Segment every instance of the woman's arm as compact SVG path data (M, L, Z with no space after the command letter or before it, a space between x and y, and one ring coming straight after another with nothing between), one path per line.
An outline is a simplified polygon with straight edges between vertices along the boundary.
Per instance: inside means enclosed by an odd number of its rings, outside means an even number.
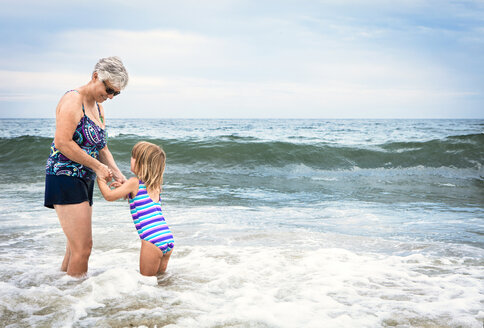
M114 179L118 182L123 183L126 181L126 178L117 166L113 156L110 151L107 145L102 149L100 150L99 155L99 160L104 164L108 166L111 170L113 174ZM106 128L106 122L103 106L100 104L98 104L100 111L100 119L103 123Z
M115 189L111 189L107 184L106 180L101 179L97 178L98 185L101 192L104 198L108 201L114 201L124 197L129 194L134 195L138 192L139 184L138 178L132 177L123 184L119 186L119 187Z
M96 159L90 156L80 148L78 144L72 139L74 132L82 115L80 109L82 106L82 101L79 95L75 95L72 93L67 93L61 100L57 108L56 115L56 130L54 139L55 147L66 157L75 162L79 163L92 169L101 179L110 178L110 173L108 167Z
M117 166L116 164L113 156L109 150L107 145L102 149L100 150L99 155L99 160L104 164L108 166L112 171L114 179L118 182L123 183L126 181L126 178Z

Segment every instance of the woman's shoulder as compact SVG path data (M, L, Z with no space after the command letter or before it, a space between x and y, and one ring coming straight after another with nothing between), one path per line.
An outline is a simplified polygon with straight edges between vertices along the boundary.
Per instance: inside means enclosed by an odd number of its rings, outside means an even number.
M77 92L72 91L65 93L61 98L58 105L58 108L63 110L64 111L78 111L80 107L81 109L83 104L82 101L82 96Z
M82 103L82 97L78 90L69 90L61 97L61 101L68 102L78 103Z

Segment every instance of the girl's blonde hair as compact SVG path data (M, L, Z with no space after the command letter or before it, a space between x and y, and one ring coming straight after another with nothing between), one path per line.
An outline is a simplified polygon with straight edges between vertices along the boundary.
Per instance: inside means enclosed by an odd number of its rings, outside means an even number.
M131 155L135 160L135 165L134 170L139 179L141 179L149 190L155 190L159 188L161 192L161 186L163 182L163 175L165 167L166 155L162 148L152 143L144 141L139 142L133 147Z

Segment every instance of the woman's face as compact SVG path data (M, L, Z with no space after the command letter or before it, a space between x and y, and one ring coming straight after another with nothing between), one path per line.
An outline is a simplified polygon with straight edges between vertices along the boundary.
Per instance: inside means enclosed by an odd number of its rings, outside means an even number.
M100 79L98 74L95 72L93 76L94 84L94 96L95 100L99 103L101 103L107 100L108 98L111 99L119 94L122 91L117 88L116 89L108 79L104 81Z
M96 79L95 97L97 102L101 103L108 99L112 99L112 98L120 93L119 89L114 87L109 80L102 81L98 76Z

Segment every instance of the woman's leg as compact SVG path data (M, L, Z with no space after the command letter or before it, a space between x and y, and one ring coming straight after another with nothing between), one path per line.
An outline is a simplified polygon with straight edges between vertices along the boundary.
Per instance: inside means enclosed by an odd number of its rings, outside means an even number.
M162 251L158 247L151 243L145 240L141 240L140 261L140 274L147 276L154 276L157 274L163 255Z
M68 241L66 241L66 251L61 267L61 271L67 272L67 269L70 257L70 250Z
M161 259L161 261L158 270L157 274L162 274L166 272L167 267L168 263L169 260L173 250L168 251L170 252L165 253Z
M54 206L56 210L61 226L67 238L66 257L65 255L61 270L66 265L67 274L73 276L81 276L87 272L88 266L88 260L91 252L92 244L92 229L91 224L92 208L87 201L79 204L59 205Z

